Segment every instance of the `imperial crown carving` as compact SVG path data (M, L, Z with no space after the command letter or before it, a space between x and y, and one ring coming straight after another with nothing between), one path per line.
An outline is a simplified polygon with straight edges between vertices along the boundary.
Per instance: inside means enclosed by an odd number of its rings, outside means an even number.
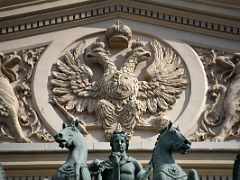
M122 22L118 20L116 23L107 29L105 35L108 42L109 47L112 48L127 48L130 40L132 37L132 30L127 26L123 24L122 23Z

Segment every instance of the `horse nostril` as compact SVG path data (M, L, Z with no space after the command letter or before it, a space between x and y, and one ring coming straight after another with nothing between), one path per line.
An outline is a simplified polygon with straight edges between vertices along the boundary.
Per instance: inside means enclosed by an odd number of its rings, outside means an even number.
M187 144L191 145L191 142L190 141L186 139L185 141L184 139L184 143Z
M61 133L57 133L59 134L54 135L54 139L58 139L63 137L63 134Z

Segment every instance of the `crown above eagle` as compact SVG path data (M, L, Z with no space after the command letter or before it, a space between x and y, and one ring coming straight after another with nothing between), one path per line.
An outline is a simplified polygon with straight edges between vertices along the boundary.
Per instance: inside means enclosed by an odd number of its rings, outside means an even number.
M143 48L144 47L144 43L141 41L140 40L138 37L137 40L132 43L131 48L132 49L141 48L139 47Z
M122 22L118 20L116 23L107 29L105 35L108 42L109 47L114 48L127 48L128 46L128 44L132 36L132 32L130 28L122 23Z

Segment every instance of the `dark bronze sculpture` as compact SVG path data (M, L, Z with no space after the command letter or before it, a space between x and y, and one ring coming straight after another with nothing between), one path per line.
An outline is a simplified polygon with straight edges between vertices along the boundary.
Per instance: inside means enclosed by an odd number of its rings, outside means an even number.
M58 170L55 175L53 179L56 180L89 180L91 179L89 171L86 164L87 158L88 153L87 144L83 136L78 127L82 125L77 121L74 122L76 123L68 125L64 124L63 125L63 130L59 133L54 136L56 142L58 142L60 147L65 147L69 149L69 153L68 157L66 161Z
M191 169L188 175L183 171L181 167L177 164L172 156L172 152L175 151L185 154L190 147L191 143L190 141L181 134L178 128L176 128L172 127L172 123L170 122L168 126L159 136L155 145L155 146L151 162L153 166L153 180L176 180L174 179L183 180L198 180L199 178L196 171L197 170Z
M140 162L133 158L127 155L128 145L129 145L129 141L126 134L122 131L114 131L112 136L111 139L110 144L112 148L112 152L108 159L103 161L97 160L95 160L91 166L92 174L94 178L94 180L141 180L141 179L145 172Z
M60 147L65 147L69 149L69 155L66 161L58 170L54 177L55 180L121 180L147 180L152 172L153 170L153 180L199 180L199 178L196 170L192 169L187 175L178 164L177 164L172 156L172 152L175 151L185 154L190 149L191 143L188 139L181 134L178 128L172 127L171 121L159 136L155 145L152 158L149 164L148 164L144 170L141 163L132 157L128 156L127 153L129 142L127 134L122 131L119 123L117 130L114 131L111 137L110 144L112 151L108 159L101 161L97 159L89 166L91 172L91 176L85 163L87 160L87 144L80 130L84 128L78 128L83 125L76 120L74 124L67 125L63 123L63 130L54 136L56 142L58 142Z
M240 152L239 152L236 157L234 164L233 171L233 180L239 180L240 178Z
M6 180L6 177L5 172L2 166L0 164L0 180Z

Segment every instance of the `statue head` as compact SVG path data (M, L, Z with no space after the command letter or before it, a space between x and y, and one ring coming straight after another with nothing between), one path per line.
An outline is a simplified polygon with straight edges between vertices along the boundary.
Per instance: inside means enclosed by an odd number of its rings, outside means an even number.
M62 130L54 136L55 141L58 143L61 148L63 148L65 147L70 149L74 147L79 140L80 139L76 139L80 136L79 135L83 136L81 132L80 133L79 125L79 121L76 120L74 124L67 124L63 123ZM76 136L77 135L79 136Z
M177 151L183 154L188 153L186 152L190 149L191 143L191 141L186 138L180 131L179 129L172 126L172 122L170 120L168 125L160 136L159 142L161 140L165 142L164 144L165 148L170 149L172 151Z
M112 151L117 152L124 152L128 150L129 142L129 140L126 134L122 131L116 131L118 130L114 131L111 137L110 144L111 148L112 146Z

